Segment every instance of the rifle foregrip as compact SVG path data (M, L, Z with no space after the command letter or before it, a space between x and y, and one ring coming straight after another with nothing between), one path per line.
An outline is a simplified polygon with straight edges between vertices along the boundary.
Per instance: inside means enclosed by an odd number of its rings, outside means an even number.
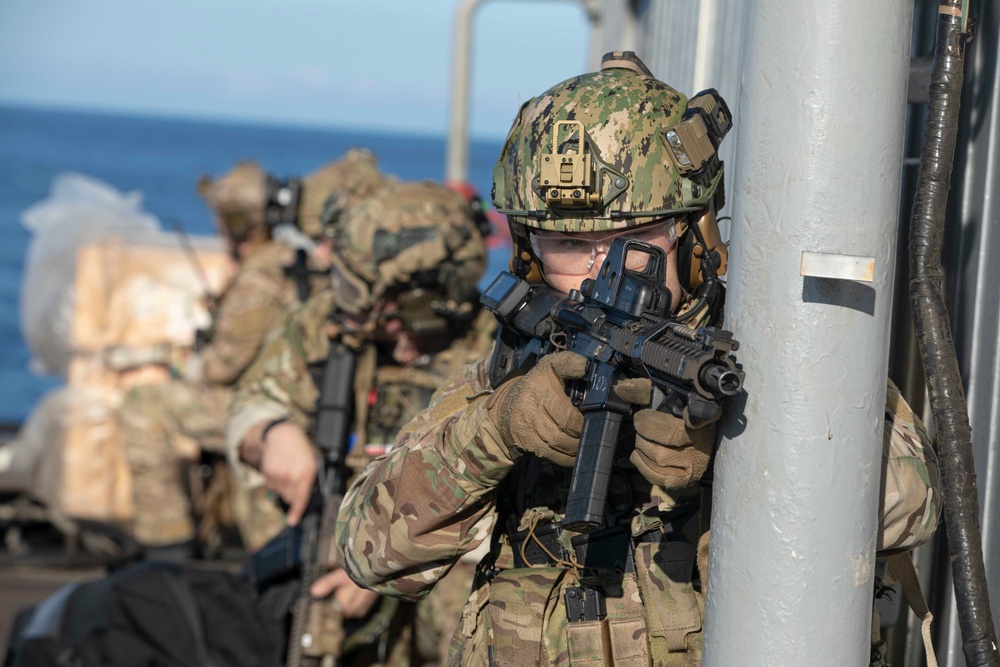
M582 533L591 532L605 526L604 511L619 432L624 418L624 414L608 411L584 412L584 421L576 463L573 470L566 511L562 524L563 528Z

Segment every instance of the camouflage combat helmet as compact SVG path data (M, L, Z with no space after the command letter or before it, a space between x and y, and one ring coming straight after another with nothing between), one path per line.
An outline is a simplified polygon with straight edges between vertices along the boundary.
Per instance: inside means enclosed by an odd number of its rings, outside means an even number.
M304 178L302 196L299 208L298 225L302 232L313 238L317 238L324 234L324 225L321 218L328 203L336 206L343 210L370 196L392 179L379 171L377 157L367 148L352 148L341 158L319 168Z
M485 270L486 254L484 242L468 204L461 195L441 185L429 182L392 184L347 211L332 227L333 251L331 258L333 287L338 296L338 308L354 316L368 314L384 297L393 296L397 304L397 316L415 334L427 334L445 330L448 322L470 318L478 302L477 283Z
M251 229L266 225L264 216L267 193L267 175L255 161L244 161L239 163L225 175L216 179L204 176L199 180L198 189L199 193L214 212L234 240L238 242L245 239Z
M723 167L715 151L732 124L727 106L713 89L690 99L654 77L633 52L613 52L604 56L601 70L568 79L521 106L493 172L493 202L499 212L507 216L515 242L515 252L532 252L525 241L528 228L568 232L585 232L623 229L704 209L715 198L716 209L722 206Z

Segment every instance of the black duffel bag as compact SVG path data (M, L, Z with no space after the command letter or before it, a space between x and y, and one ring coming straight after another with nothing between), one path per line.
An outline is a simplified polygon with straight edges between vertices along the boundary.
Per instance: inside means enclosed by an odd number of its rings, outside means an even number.
M101 580L64 586L46 600L18 615L10 638L5 665L9 667L224 667L249 666L274 667L283 663L285 628L260 610L256 593L248 583L227 572L181 568L171 564L140 563L120 569Z

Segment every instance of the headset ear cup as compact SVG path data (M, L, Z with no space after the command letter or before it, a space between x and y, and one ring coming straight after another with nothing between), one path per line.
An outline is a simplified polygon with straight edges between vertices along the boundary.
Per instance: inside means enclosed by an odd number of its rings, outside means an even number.
M237 244L242 243L248 239L249 233L249 229L247 224L243 217L238 215L231 215L226 222L226 228L229 235L233 242Z
M544 280L540 262L528 248L520 247L515 240L514 250L509 263L509 267L510 271L527 282L532 283L542 282Z
M720 228L714 210L707 208L696 218L685 224L683 235L679 241L678 258L679 275L689 281L688 289L692 290L700 286L705 282L702 261L706 251L710 253L714 261L716 276L722 276L726 274L728 262L728 245L722 241ZM691 229L691 225L696 225L708 248L702 248Z
M723 242L717 216L713 210L709 210L698 220L699 230L713 258L717 276L722 276L726 274L728 263L728 244ZM699 258L703 251L698 250Z
M522 225L507 218L513 244L513 249L511 258L509 262L509 270L514 274L530 283L542 282L544 278L543 267L540 259L535 256L531 248L528 230Z

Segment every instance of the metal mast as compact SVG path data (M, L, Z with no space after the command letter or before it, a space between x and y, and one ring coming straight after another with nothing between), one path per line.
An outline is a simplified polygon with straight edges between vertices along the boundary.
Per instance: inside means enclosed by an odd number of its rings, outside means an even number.
M858 0L757 0L748 4L738 123L727 325L742 343L739 356L747 372L745 408L726 426L715 469L704 665L862 665L868 663L888 348L912 4Z

